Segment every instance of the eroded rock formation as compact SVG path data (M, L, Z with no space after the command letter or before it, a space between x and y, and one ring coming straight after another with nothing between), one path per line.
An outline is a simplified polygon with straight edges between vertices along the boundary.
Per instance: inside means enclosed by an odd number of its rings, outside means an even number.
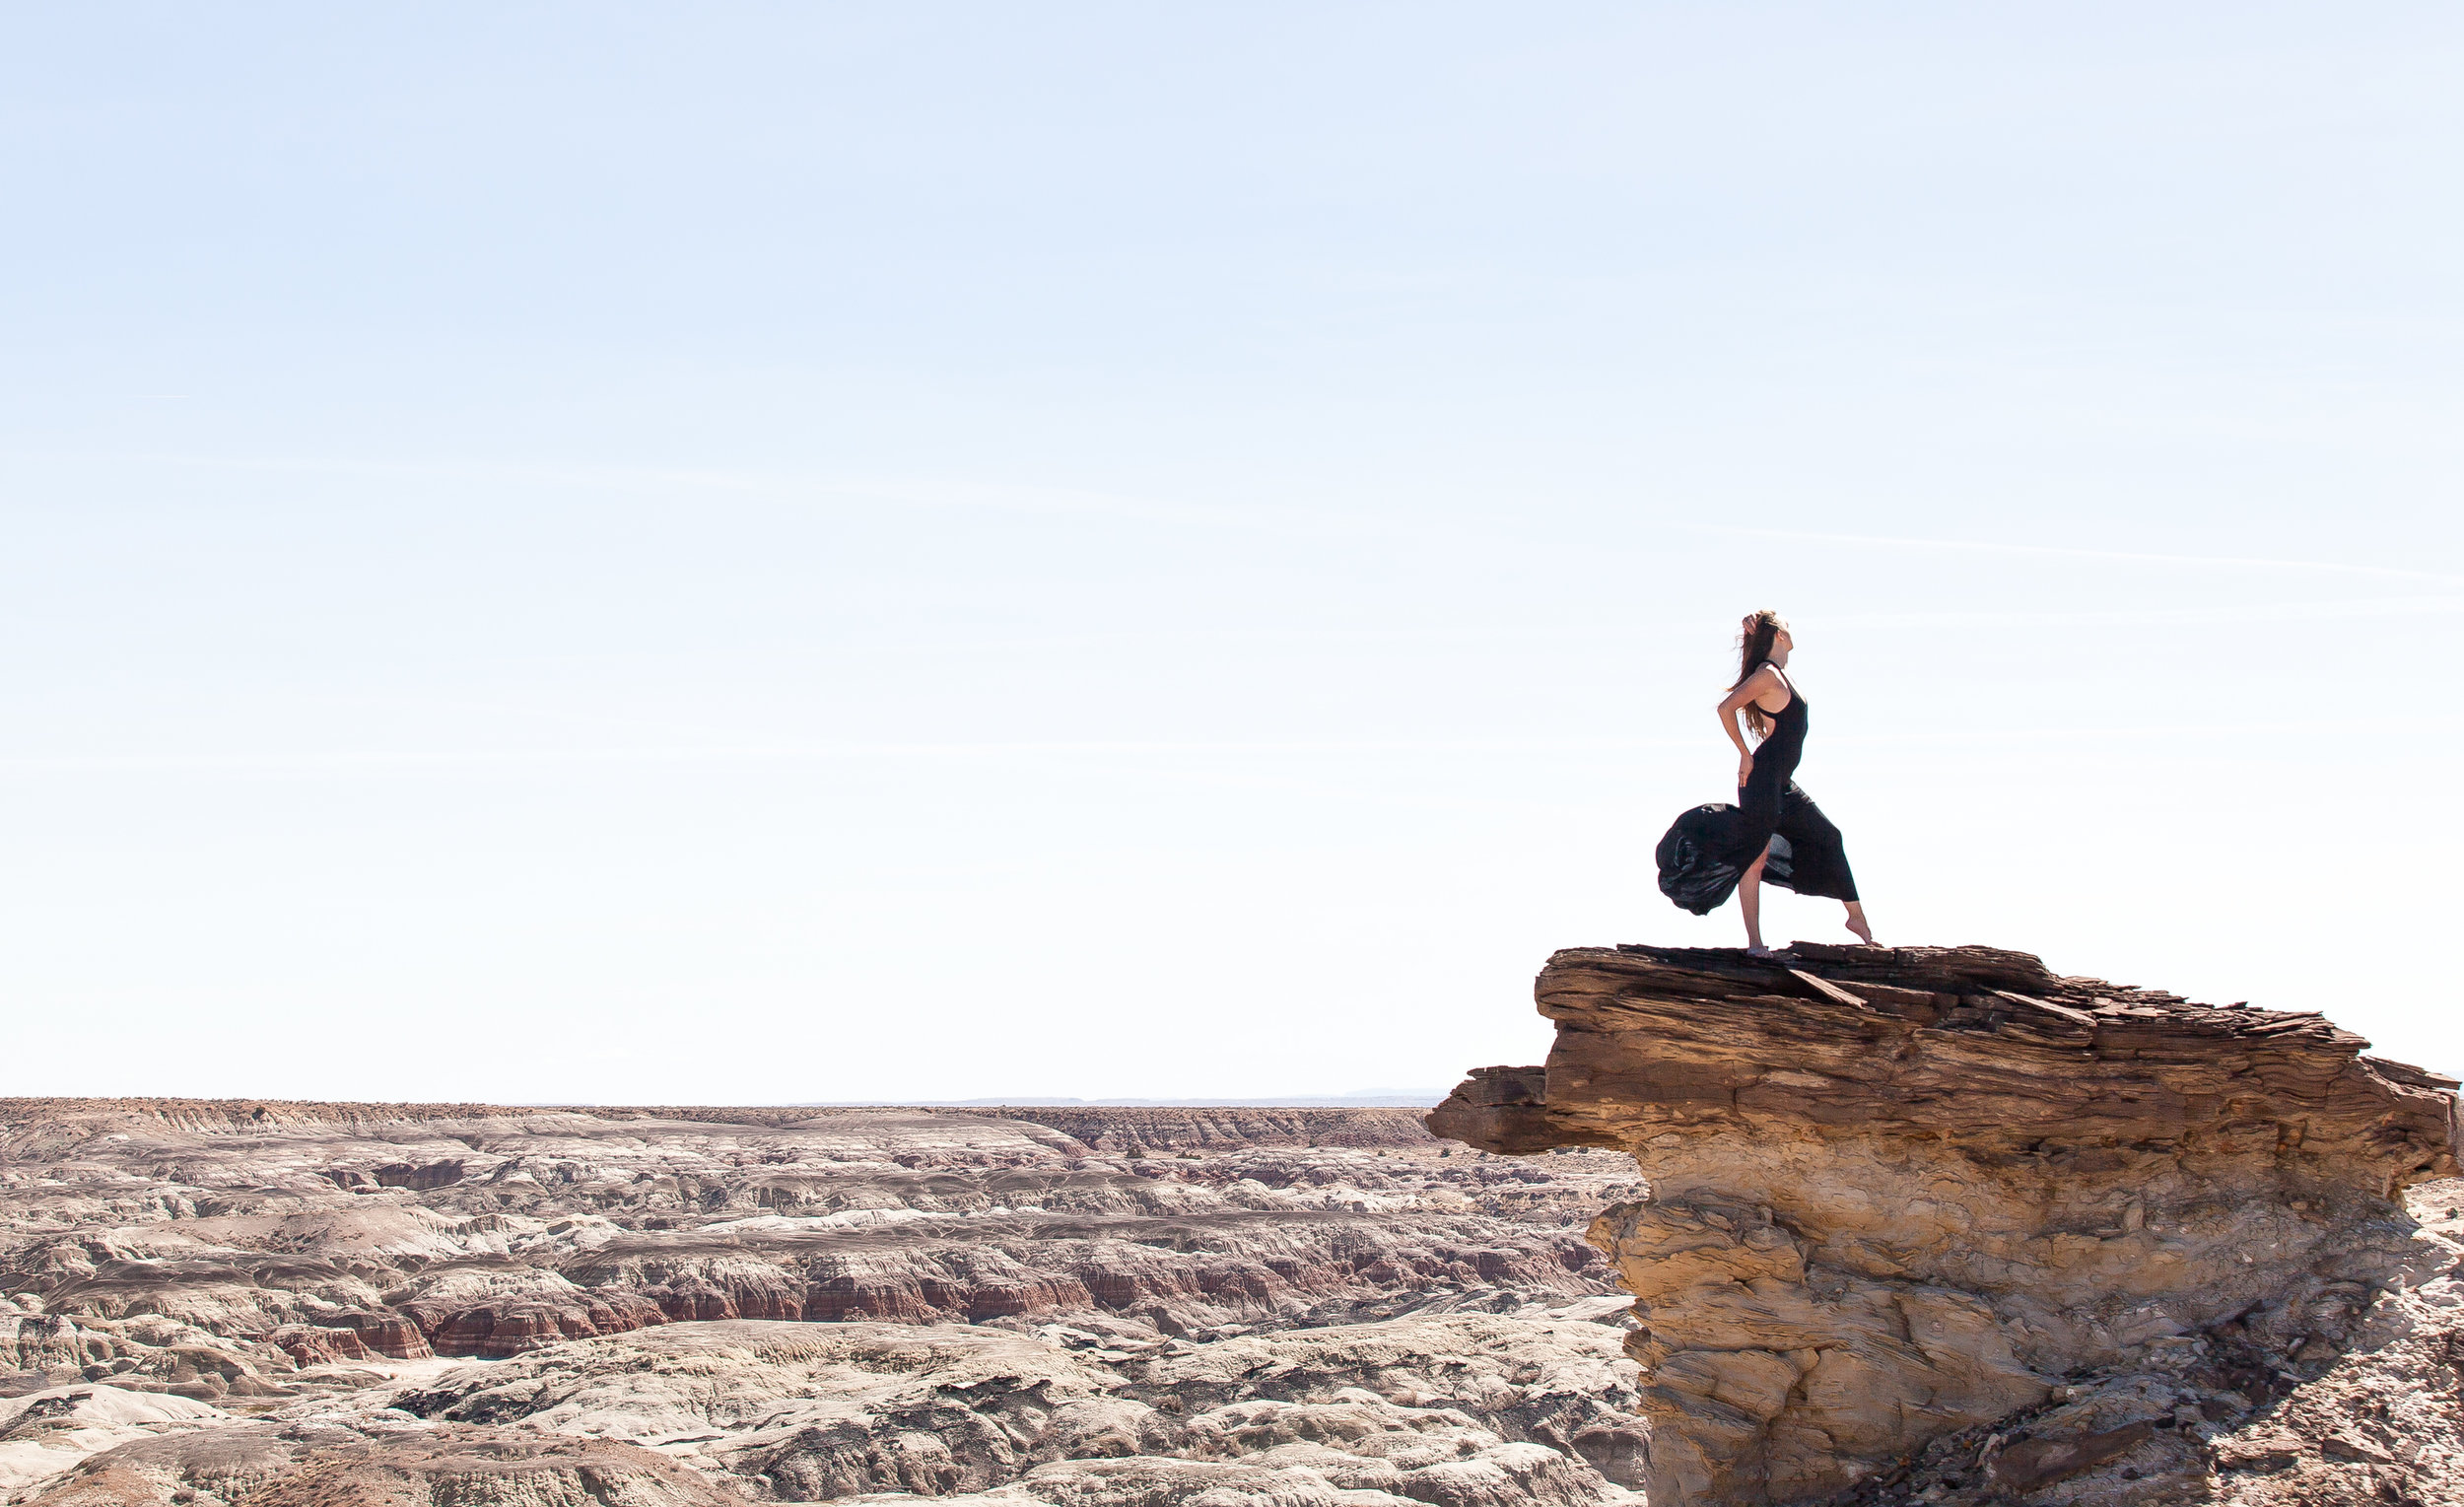
M1612 1206L1591 1230L1635 1297L1654 1507L1813 1500L1905 1474L1937 1441L1966 1439L1986 1457L1936 1480L2006 1492L2038 1489L2142 1450L2185 1473L2222 1464L2189 1435L2239 1419L2344 1351L2378 1295L2443 1274L2454 1247L2423 1236L2396 1198L2408 1183L2456 1170L2455 1081L2361 1054L2367 1043L2316 1016L2196 1004L2170 994L2050 975L2034 957L1990 948L1853 950L1801 945L1784 957L1632 946L1560 951L1539 978L1538 1000L1558 1034L1545 1067L1481 1069L1428 1119L1434 1131L1492 1151L1523 1154L1560 1145L1614 1147L1634 1154L1651 1195ZM2184 1399L2225 1399L2219 1418Z

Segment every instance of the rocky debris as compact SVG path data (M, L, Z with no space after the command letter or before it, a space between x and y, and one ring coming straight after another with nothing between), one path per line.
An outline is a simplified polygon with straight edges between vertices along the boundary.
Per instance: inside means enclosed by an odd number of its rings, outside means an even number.
M1655 1505L1810 1500L1856 1492L1866 1501L2158 1501L2175 1489L2254 1502L2351 1500L2248 1483L2372 1472L2370 1491L2424 1494L2431 1444L2401 1455L2328 1377L2342 1363L2370 1376L2429 1376L2456 1248L2423 1229L2396 1198L2409 1183L2455 1172L2455 1081L2361 1054L2368 1044L2316 1016L2200 1005L2170 994L2050 975L2034 957L1990 948L1858 949L1800 945L1783 957L1635 946L1559 952L1539 979L1539 1003L1559 1031L1545 1067L1482 1069L1429 1118L1433 1130L1492 1151L1528 1154L1555 1145L1615 1146L1634 1155L1651 1195L1611 1206L1591 1230L1638 1301L1630 1351L1646 1370L1640 1409L1651 1421L1649 1483ZM2307 1406L2332 1444L2283 1444ZM2434 1405L2452 1427L2452 1386Z
M2333 1354L2300 1354L2309 1344L2288 1347L2282 1334L2273 1352L2253 1357L2273 1369L2273 1384L2253 1366L2235 1380L2256 1405L2245 1415L2208 1396L2203 1404L2210 1413L2223 1412L2227 1426L2207 1430L2206 1455L2217 1501L2236 1507L2305 1507L2308 1503L2372 1501L2437 1507L2464 1505L2464 1182L2450 1179L2410 1189L2409 1200L2441 1264L2433 1275L2417 1285L2390 1287L2364 1305L2322 1317L2346 1330Z

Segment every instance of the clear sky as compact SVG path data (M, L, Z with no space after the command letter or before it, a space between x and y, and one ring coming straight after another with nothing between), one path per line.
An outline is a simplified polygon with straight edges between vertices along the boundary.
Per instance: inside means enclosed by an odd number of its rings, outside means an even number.
M1545 1051L1530 978L1558 945L1738 940L1734 908L1697 921L1657 896L1650 850L1680 808L1724 796L1735 763L1711 717L1743 611L1790 614L1814 727L1801 780L1842 826L1882 940L2020 947L2066 971L2336 1016L2401 1059L2464 1068L2454 950L2464 454L2464 12L2438 5L18 5L0 21L0 1091L615 1102L1295 1094L1429 1087ZM1775 937L1841 939L1835 904L1773 896Z

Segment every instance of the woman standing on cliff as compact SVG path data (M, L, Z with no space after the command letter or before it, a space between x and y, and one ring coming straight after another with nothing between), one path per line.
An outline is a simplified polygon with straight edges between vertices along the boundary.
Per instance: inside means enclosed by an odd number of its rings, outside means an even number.
M1809 725L1807 704L1785 672L1794 643L1785 620L1766 608L1743 619L1740 675L1717 710L1721 727L1740 754L1738 805L1704 805L1681 815L1657 847L1661 890L1677 905L1700 916L1719 906L1734 888L1739 897L1750 953L1767 954L1759 929L1759 887L1766 878L1804 895L1837 898L1846 904L1846 927L1868 945L1874 943L1838 830L1793 782Z

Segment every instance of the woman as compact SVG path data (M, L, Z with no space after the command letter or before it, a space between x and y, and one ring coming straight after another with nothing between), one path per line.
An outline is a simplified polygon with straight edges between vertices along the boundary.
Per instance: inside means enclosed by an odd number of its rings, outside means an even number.
M1794 644L1786 623L1775 613L1764 609L1743 619L1740 676L1717 710L1722 728L1740 754L1738 805L1706 805L1681 815L1659 845L1660 887L1675 903L1700 916L1719 906L1734 888L1740 899L1750 954L1768 955L1759 930L1759 888L1765 878L1805 895L1837 898L1846 905L1846 927L1868 945L1874 944L1838 831L1791 779L1802 755L1808 724L1808 707L1785 671Z

